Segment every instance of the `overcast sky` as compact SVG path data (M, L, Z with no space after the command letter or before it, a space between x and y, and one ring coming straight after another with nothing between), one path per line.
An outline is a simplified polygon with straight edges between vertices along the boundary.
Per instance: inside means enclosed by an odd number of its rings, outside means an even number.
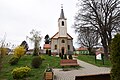
M74 23L74 17L77 11L76 3L79 2L76 0L0 0L0 40L3 39L3 38L6 33L6 42L9 43L16 45L19 45L23 40L26 40L27 41L30 47L33 45L27 40L26 39L26 36L29 36L30 31L33 29L38 30L36 31L41 31L41 36L42 34L43 38L41 42L41 46L43 46L44 42L44 36L48 33L51 38L57 31L58 33L58 18L60 17L61 5L62 4L63 4L64 14L67 19L67 26L68 30L67 30L70 35L74 38L73 42L75 47L77 47L76 40L76 36L77 36L74 32L74 28L73 30L72 26Z

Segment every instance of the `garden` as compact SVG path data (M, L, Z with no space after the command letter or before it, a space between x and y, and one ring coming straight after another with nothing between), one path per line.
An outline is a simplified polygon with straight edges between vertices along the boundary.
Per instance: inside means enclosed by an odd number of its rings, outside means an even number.
M14 69L22 67L27 68L29 72L28 72L26 77L20 80L26 79L29 80L42 80L44 76L44 72L45 70L48 66L48 63L50 67L55 68L60 68L60 63L59 65L60 59L59 57L55 57L46 55L41 55L42 59L45 59L43 60L42 60L42 64L37 68L32 67L32 61L35 57L39 57L40 56L26 55L25 55L21 57L16 65L13 65L9 64L10 59L14 56L12 55L6 55L5 57L4 55L3 62L3 67L0 73L0 79L5 80L13 80L13 76L12 73ZM20 75L21 76L22 76L21 72Z
M45 70L47 72L51 71L52 68L63 68L60 65L60 60L63 59L72 59L72 55L64 55L60 54L59 57L53 56L51 56L51 54L50 50L48 54L35 54L37 53L37 49L34 50L32 55L28 54L26 54L26 50L25 50L24 46L19 46L15 48L13 52L15 54L6 55L6 51L4 51L1 47L1 53L2 53L0 57L1 60L0 67L1 65L0 70L0 79L5 80L42 80L44 77Z

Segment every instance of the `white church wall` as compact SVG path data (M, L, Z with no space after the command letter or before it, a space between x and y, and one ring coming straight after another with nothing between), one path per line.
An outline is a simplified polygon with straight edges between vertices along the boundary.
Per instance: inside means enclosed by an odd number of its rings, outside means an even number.
M58 28L59 26L59 36L62 37L67 37L67 24L66 19L59 19ZM64 26L62 26L62 20L64 22Z
M56 39L52 39L51 48L53 51L55 49L55 45L59 46L56 44L58 44L58 40Z
M68 40L68 45L70 45L70 51L73 51L73 44L72 40Z

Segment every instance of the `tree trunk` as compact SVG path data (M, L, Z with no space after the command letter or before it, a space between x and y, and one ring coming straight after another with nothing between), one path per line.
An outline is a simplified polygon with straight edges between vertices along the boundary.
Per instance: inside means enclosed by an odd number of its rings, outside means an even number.
M109 30L108 35L109 33L108 44L108 52L110 55L110 48L112 37L111 33L110 32Z
M108 60L109 59L108 52L108 47L106 46L102 46L104 47L104 51L105 59Z
M92 48L90 47L89 46L88 50L91 56L92 54L93 56Z
M104 50L105 59L108 60L109 59L108 54L108 48L106 40L102 40L102 42Z

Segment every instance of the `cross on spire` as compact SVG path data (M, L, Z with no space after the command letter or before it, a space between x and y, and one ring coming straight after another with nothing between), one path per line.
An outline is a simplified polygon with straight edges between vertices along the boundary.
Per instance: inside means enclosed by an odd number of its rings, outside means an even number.
M63 9L63 4L61 4L61 9Z

